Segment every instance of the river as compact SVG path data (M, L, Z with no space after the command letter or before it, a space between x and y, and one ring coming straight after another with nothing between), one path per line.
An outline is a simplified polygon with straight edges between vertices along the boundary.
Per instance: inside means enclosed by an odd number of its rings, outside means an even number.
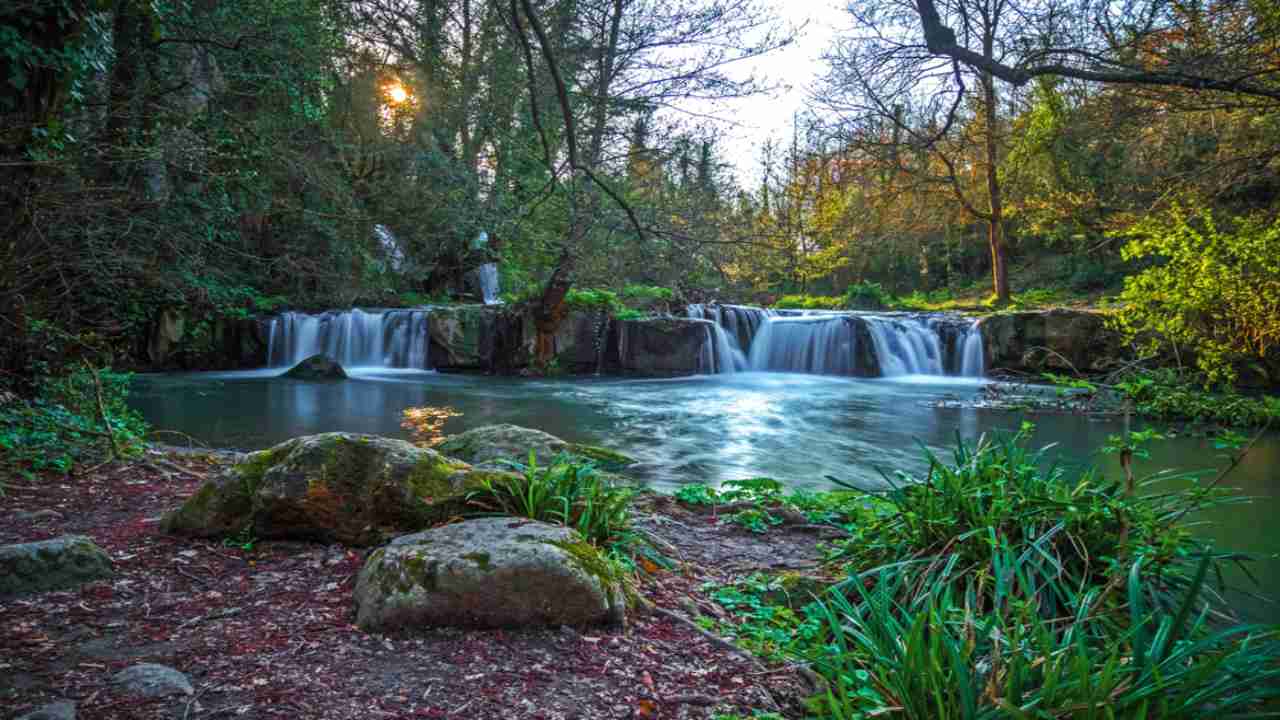
M374 368L353 370L349 381L313 384L279 378L280 369L232 373L155 374L138 376L131 401L156 428L180 431L216 448L259 449L298 435L340 430L407 437L400 425L402 411L411 407L449 407L461 413L443 426L446 434L493 423L510 423L541 429L568 440L609 446L639 459L635 474L650 486L665 491L689 482L717 483L736 478L768 476L794 487L827 489L832 476L873 490L885 487L882 473L921 473L927 466L922 446L947 457L958 436L970 442L985 433L1011 431L1027 418L1036 424L1035 445L1056 444L1052 451L1071 464L1095 463L1110 472L1119 472L1114 457L1096 454L1109 435L1120 432L1119 422L1066 414L1023 414L973 407L984 380L924 375L869 379L788 373L743 373L671 379L578 378L551 380L456 375ZM1201 532L1223 548L1268 556L1250 565L1260 585L1249 590L1280 598L1280 448L1280 435L1265 436L1225 482L1257 500L1203 513ZM1178 437L1155 443L1139 470L1211 470L1225 465L1220 451L1206 438ZM1280 608L1233 592L1234 601L1251 617L1280 623Z

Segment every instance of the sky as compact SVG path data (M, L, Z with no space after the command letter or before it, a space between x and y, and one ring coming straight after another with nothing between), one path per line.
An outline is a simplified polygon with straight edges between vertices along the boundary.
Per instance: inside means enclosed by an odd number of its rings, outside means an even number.
M734 67L738 73L755 73L780 87L770 95L723 102L710 109L709 113L721 118L718 146L723 160L729 164L740 183L749 187L760 180L759 149L771 136L786 144L791 140L794 113L803 110L816 80L824 71L822 56L829 48L838 31L849 25L846 0L762 0L764 4L786 23L803 27L792 44L765 57Z

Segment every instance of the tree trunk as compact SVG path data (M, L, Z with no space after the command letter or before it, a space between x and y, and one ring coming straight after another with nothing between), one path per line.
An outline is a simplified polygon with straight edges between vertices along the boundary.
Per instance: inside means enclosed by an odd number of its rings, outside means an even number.
M982 80L984 102L986 165L986 176L990 205L990 212L988 220L988 234L991 259L994 295L997 303L1003 305L1009 302L1010 296L1003 228L1003 209L1001 191L998 174L999 160L996 132L996 95L994 79L989 73L983 73Z

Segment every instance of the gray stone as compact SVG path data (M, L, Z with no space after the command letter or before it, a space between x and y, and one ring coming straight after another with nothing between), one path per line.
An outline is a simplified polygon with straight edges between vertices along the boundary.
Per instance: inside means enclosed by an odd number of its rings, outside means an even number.
M712 344L714 324L711 320L685 318L654 318L649 319L617 321L619 367L625 372L646 375L685 375L708 371L700 361L705 349Z
M1106 315L1099 312L1069 309L1052 309L1047 311L999 313L982 318L978 324L984 343L988 368L992 370L1013 370L1023 372L1059 371L1098 372L1116 367L1131 357L1131 351L1119 333L1108 327Z
M44 541L0 546L0 597L75 588L87 583L111 577L113 572L110 557L89 538L84 536L68 535Z
M569 528L519 518L483 518L441 527L398 538L372 555L360 573L354 595L358 626L369 632L391 632L438 626L489 628L558 625L583 625L622 622L626 612L621 580L613 575L599 551Z
M310 357L300 362L284 374L286 378L309 381L342 380L348 377L341 365L323 354L318 354Z
M30 512L19 512L14 515L15 519L22 522L37 523L52 520L59 520L63 519L62 513L49 509Z
M501 309L495 306L475 305L462 305L431 309L428 320L432 362L437 368L450 369L478 369L490 367L493 363L494 337Z
M353 545L377 544L388 537L419 530L466 510L465 495L501 473L473 469L469 464L398 439L347 433L329 433L292 439L270 449L249 454L243 460L207 482L179 508L162 518L162 531L190 537L224 537L249 529L259 538L335 541Z
M17 717L16 720L76 720L76 704L69 701L60 701L45 705L32 711Z
M187 676L172 668L157 664L146 663L128 667L115 675L113 680L129 692L146 697L153 698L175 695L192 695L194 690Z
M480 464L506 459L526 463L530 450L534 452L539 460L544 463L560 453L569 453L592 460L604 470L617 470L634 463L630 457L604 448L578 443L569 443L560 438L539 430L508 424L499 424L479 427L448 437L435 448L441 452L469 463Z

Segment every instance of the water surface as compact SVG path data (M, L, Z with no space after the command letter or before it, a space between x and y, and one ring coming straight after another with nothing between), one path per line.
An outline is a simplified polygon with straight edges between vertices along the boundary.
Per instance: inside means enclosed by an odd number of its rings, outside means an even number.
M874 490L885 486L881 472L921 472L927 466L921 447L948 454L957 436L971 441L982 434L1018 428L1022 414L953 406L978 397L983 381L939 376L905 376L873 380L785 373L745 373L673 379L582 378L547 380L451 375L378 368L354 371L347 382L309 383L275 377L281 370L140 376L131 400L157 428L181 431L213 446L257 450L298 435L340 430L407 437L400 425L402 411L408 407L449 406L463 414L446 422L445 434L494 423L511 423L541 429L566 439L608 446L639 459L638 475L654 487L666 490L687 482L715 483L752 476L774 477L796 487L827 489L833 476ZM1280 436L1266 436L1227 481L1258 501L1205 513L1202 532L1232 550L1273 555L1280 549ZM1037 444L1057 443L1056 451L1070 463L1094 463L1116 473L1115 459L1094 454L1110 435L1121 432L1118 422L1071 415L1036 414ZM1145 468L1209 469L1224 463L1209 439L1185 437L1157 443ZM1280 561L1272 557L1252 565L1267 595L1280 598ZM1280 623L1280 610L1260 602L1239 599L1252 615Z

